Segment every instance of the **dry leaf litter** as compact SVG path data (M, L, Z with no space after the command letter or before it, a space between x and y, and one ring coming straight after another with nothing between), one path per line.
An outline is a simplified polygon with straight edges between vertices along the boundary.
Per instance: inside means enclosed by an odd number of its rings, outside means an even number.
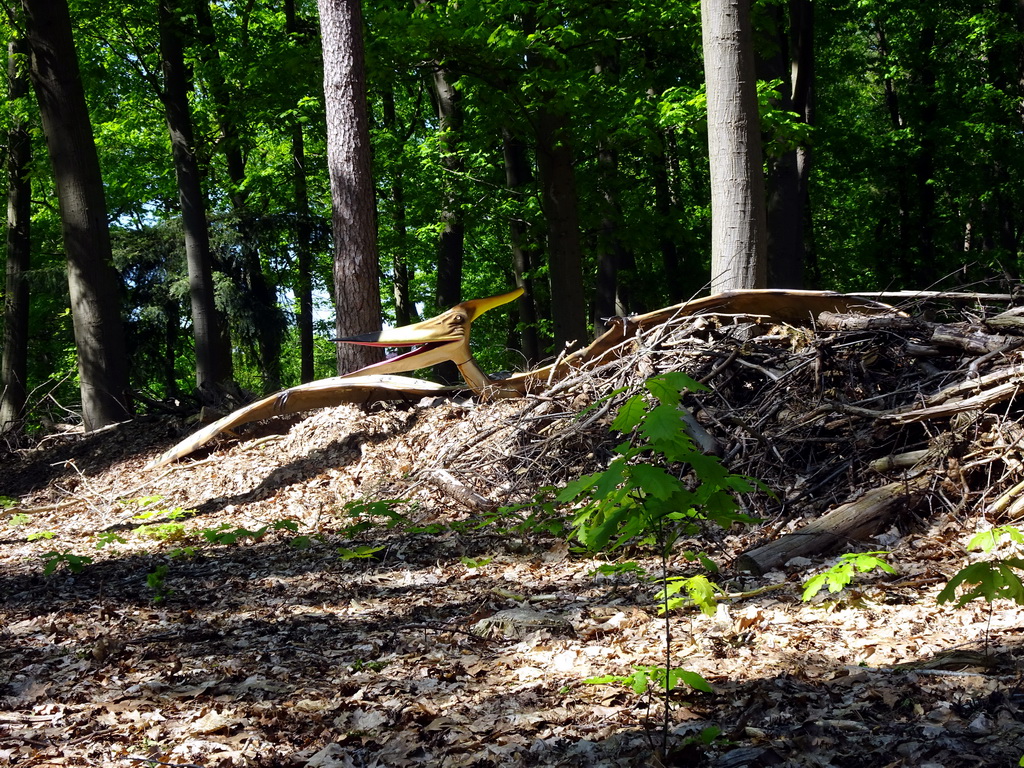
M4 454L0 493L19 500L6 512L0 559L0 761L14 765L391 766L639 766L978 766L1015 764L1024 751L1020 670L1022 609L1009 601L940 608L934 598L952 574L973 559L963 548L975 531L1016 520L1024 511L1021 411L1024 352L1017 310L981 300L905 308L907 315L876 318L821 316L801 328L722 314L682 318L638 335L606 361L527 399L339 407L255 425L176 466L146 473L141 468L191 428L164 418L144 417L96 435L55 435ZM655 588L632 577L594 574L599 563L542 534L442 526L468 521L607 465L621 437L608 431L616 407L654 373L681 369L709 387L684 402L729 468L760 479L775 492L742 499L759 526L707 531L682 547L706 552L723 570L715 577L731 594L756 593L721 603L715 616L684 610L672 614L673 664L701 673L715 688L711 694L682 690L671 696L671 754L660 754L661 703L622 686L584 684L589 677L663 664L664 623L651 599ZM898 575L868 573L843 592L800 602L801 584L847 551L889 550ZM830 530L811 538L818 551L749 556L880 488L885 502L860 505L858 537ZM377 523L354 534L351 501L405 500L398 509L424 532ZM63 566L46 576L43 558L49 551L93 558L78 574ZM265 535L208 543L201 533L266 527ZM382 547L366 559L340 559L337 548ZM650 551L630 551L624 555L656 570ZM712 725L722 732L709 746L694 737ZM681 556L670 564L677 575L696 572ZM195 511L174 521L171 509Z

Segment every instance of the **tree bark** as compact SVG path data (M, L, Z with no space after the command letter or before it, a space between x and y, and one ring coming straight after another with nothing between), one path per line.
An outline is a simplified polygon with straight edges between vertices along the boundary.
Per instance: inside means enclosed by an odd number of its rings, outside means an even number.
M584 298L581 248L577 198L569 115L541 106L536 115L537 162L542 208L547 222L549 270L552 301L551 308L557 353L568 346L577 348L586 344L588 337L586 303Z
M530 243L525 220L514 216L510 222L510 236L516 285L525 292L516 300L522 332L522 352L528 361L535 362L541 359L541 346L537 329L537 317L535 285L532 275L537 248L536 244ZM522 194L521 190L531 181L531 174L525 144L505 128L503 132L503 153L507 187L515 194Z
M231 90L223 72L220 53L210 11L209 0L195 0L198 37L197 53L207 65L210 93L215 107L220 133L220 144L225 156L229 182L229 197L237 222L241 260L241 274L236 274L236 279L247 294L250 303L247 322L251 339L255 341L266 391L274 391L281 387L281 353L285 323L278 304L277 288L264 275L252 212L248 209L249 195L245 187L246 172L242 133L238 126Z
M596 249L598 268L594 303L593 324L594 329L603 329L605 319L629 314L633 309L630 305L629 289L621 274L636 266L634 256L623 245L619 230L623 216L615 188L618 175L618 158L616 150L604 146L598 148L599 202L601 209L600 229L598 235Z
M349 336L380 328L381 317L375 220L375 199L372 178L364 63L361 8L359 0L318 0L323 51L329 170L332 200L332 220L334 240L334 287L337 310L336 329L339 336ZM339 374L352 371L380 359L379 350L359 345L339 344L337 354Z
M196 361L196 382L201 400L209 406L221 402L223 387L231 380L231 349L222 330L215 303L211 248L206 213L206 199L202 189L201 173L195 153L192 121L188 98L190 86L183 53L180 4L175 0L159 0L158 13L163 79L162 99L169 131L183 224Z
M15 112L8 133L8 153L7 164L8 190L3 350L0 366L0 433L17 428L21 425L27 398L27 377L29 322L29 290L27 275L30 265L31 180L28 172L31 159L31 142L28 126ZM27 97L29 87L22 60L27 48L22 41L11 41L8 46L8 101L14 103Z
M298 300L298 311L297 322L300 351L300 379L303 383L314 380L314 348L312 287L313 257L311 238L311 216L307 180L304 136L301 122L295 121L291 129L292 143L293 183L296 221L295 232L296 237L295 248L297 263L296 291ZM295 0L284 0L286 34L294 39L298 32L295 5Z
M445 70L437 69L432 73L431 85L435 100L441 138L441 162L447 173L442 192L441 220L442 228L439 242L437 270L437 303L439 308L444 309L460 302L464 251L465 226L456 191L457 186L456 175L464 171L464 162L458 151L459 136L463 123L463 118L459 95Z
M735 289L764 288L767 282L765 200L749 0L704 0L701 4L703 45L707 91L709 148L712 196L712 293Z
M104 189L75 49L67 0L22 0L31 57L31 79L39 104L42 124L54 173L68 267L68 278L79 370L83 419L86 430L93 430L128 418L128 375L117 276L113 268Z
M410 280L411 274L408 255L409 245L404 177L403 169L395 166L392 170L392 200L396 245L392 261L393 281L392 291L395 310L395 321L398 326L408 325L418 320L418 314L411 296ZM389 89L384 92L383 105L383 113L386 126L397 136L398 130L393 89Z

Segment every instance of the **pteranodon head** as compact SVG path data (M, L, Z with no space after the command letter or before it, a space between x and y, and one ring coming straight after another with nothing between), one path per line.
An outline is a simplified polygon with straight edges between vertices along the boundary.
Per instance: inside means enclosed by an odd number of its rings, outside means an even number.
M479 395L493 384L473 360L470 348L470 330L472 322L486 311L514 300L524 292L522 288L511 292L487 298L465 301L437 316L414 324L339 339L335 341L381 347L414 347L411 351L391 357L381 362L363 368L348 375L363 375L369 373L396 373L428 367L449 360L455 362L467 384Z

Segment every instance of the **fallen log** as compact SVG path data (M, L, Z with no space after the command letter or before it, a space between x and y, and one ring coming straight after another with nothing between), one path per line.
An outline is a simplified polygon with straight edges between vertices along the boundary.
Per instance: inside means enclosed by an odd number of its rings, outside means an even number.
M983 355L998 352L1011 351L1024 343L1022 339L988 333L966 325L957 326L929 322L914 318L882 315L844 314L832 312L821 312L817 319L819 325L825 329L845 331L889 331L901 334L916 334L925 346L956 349L968 354Z
M822 555L850 541L862 540L875 533L887 523L894 509L901 503L907 501L928 487L933 479L930 475L922 474L910 479L892 483L872 489L852 501L845 503L795 532L786 534L739 556L735 564L738 569L760 575L773 568L783 565L794 557L810 555Z

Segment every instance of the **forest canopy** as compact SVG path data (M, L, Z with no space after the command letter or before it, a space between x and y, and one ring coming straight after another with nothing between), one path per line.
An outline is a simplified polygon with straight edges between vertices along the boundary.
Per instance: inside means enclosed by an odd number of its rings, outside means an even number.
M711 281L711 225L707 106L699 3L670 0L405 2L366 0L361 7L381 301L386 323L405 324L464 300L526 287L518 311L492 314L475 329L476 354L486 369L518 368L558 353L566 340L600 327L602 318L670 305L704 292ZM221 365L213 376L257 393L334 373L333 304L331 210L320 22L313 0L237 3L230 0L69 0L68 9L79 74L102 180L129 387L137 410L197 395L197 366ZM810 0L757 1L749 8L764 170L769 285L847 290L948 287L1019 277L1022 212L1024 13L1018 3L839 2L824 12ZM8 217L4 324L5 386L19 378L28 408L0 415L0 424L35 425L77 409L79 373L68 277L70 263L37 90L25 85L32 62L24 44L38 0L4 1L9 75L0 120L8 174ZM210 330L197 335L196 280L206 279ZM28 329L23 373L8 367L19 329ZM206 237L209 275L195 274L192 258Z

